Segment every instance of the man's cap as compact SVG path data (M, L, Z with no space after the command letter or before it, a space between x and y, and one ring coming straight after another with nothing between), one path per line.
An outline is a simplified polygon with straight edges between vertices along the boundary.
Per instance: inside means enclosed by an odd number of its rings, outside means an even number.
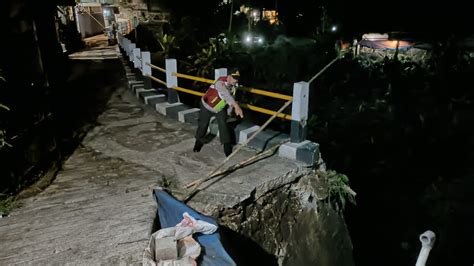
M236 68L230 68L228 72L228 75L230 75L235 79L239 79L240 75L240 73L238 69Z

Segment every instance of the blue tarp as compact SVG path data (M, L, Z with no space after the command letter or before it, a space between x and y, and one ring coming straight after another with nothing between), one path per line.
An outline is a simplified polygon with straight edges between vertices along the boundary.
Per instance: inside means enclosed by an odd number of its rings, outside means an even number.
M174 198L164 191L156 188L153 193L158 206L158 215L160 222L162 228L172 227L179 223L183 218L183 213L186 212L198 220L202 220L218 226L216 222L213 218L203 215L194 210L180 201ZM199 233L192 236L200 243L202 249L200 258L203 258L199 265L206 266L218 266L237 265L228 254L222 245L218 231L209 235L199 234Z

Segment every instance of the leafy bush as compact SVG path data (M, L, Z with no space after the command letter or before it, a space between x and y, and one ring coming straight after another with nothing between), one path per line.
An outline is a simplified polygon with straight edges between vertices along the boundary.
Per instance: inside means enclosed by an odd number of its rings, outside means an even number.
M6 130L0 127L0 149L1 149L5 146L11 146L6 140ZM8 107L1 103L0 104L0 109L2 109L7 111L11 110ZM0 80L4 82L5 82L5 78L4 80L3 76L0 76Z
M210 38L208 43L202 46L200 51L195 54L188 56L189 64L189 71L197 76L202 77L214 77L214 69L222 67L228 67L232 65L234 61L234 57L239 56L239 53L241 53L239 45L237 44L235 36L231 36L227 38L222 34L217 38Z
M328 191L329 189L328 197L328 201L334 206L336 210L342 212L345 208L347 200L352 203L356 205L355 198L356 193L349 187L349 179L346 175L332 171L328 171L326 176L328 184Z

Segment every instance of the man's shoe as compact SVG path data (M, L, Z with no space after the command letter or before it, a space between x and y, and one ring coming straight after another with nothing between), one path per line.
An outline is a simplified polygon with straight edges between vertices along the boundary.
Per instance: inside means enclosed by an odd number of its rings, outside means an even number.
M232 150L233 148L231 144L224 144L224 152L226 157L228 157L232 152Z
M203 147L203 143L200 143L202 142L196 140L193 150L195 152L200 152L201 148Z

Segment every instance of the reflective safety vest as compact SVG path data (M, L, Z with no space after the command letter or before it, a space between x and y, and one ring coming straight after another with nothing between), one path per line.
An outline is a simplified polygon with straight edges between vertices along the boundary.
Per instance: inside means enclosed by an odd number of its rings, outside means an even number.
M215 84L212 84L206 92L204 96L203 97L204 102L213 109L218 112L224 108L226 104L225 100L220 96L218 91L215 87ZM216 82L221 81L226 82L228 77L224 76L223 77L219 77ZM235 89L234 88L230 94L235 95Z

